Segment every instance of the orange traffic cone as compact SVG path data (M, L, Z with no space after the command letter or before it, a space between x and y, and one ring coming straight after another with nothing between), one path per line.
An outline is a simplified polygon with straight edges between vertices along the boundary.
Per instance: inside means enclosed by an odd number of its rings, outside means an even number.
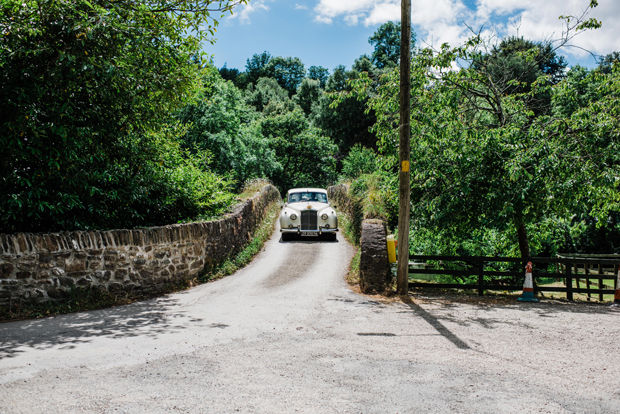
M524 284L522 296L518 298L518 301L533 302L539 302L534 296L533 282L532 273L532 262L528 262L526 266L526 271Z

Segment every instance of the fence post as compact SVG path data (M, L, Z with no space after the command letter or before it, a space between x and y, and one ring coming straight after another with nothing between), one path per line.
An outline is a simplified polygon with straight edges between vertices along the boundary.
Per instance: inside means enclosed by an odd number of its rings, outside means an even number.
M599 285L599 289L603 289L605 288L603 279L601 278L599 278L598 281ZM598 267L598 273L599 277L600 277L602 273L602 266L599 262ZM603 302L604 300L603 293L599 293L599 302Z
M479 296L483 296L484 274L483 276L484 265L484 261L480 260L478 267L478 292Z
M618 270L616 279L615 284L615 286L614 303L610 306L615 307L619 307L620 305L620 266L618 266Z
M567 300L572 301L573 299L573 290L572 281L571 270L571 266L568 262L565 267L566 282L567 294Z
M581 289L580 284L579 272L578 265L577 263L574 263L574 271L576 286L577 289Z
M584 271L586 279L587 298L587 302L591 300L591 286L589 276L590 272L589 271L590 264L588 263L584 263Z

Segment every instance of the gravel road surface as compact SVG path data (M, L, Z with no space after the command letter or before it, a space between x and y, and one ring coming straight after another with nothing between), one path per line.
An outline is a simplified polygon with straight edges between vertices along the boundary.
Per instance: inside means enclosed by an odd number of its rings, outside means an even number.
M262 252L248 267L225 279L157 299L109 309L0 325L0 413L471 413L620 413L620 312L601 305L590 304L494 302L490 299L466 301L414 296L411 300L378 300L353 293L343 279L354 250L339 236L338 242L312 241L281 242L278 230Z

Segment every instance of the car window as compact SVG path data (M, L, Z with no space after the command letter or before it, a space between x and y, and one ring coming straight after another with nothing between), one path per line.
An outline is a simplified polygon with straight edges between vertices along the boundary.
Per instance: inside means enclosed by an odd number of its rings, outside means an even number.
M325 193L311 192L304 192L302 193L293 193L289 194L288 203L302 202L312 202L327 203L327 196Z
M314 201L322 203L327 203L327 195L324 193L313 193L316 198L312 201Z

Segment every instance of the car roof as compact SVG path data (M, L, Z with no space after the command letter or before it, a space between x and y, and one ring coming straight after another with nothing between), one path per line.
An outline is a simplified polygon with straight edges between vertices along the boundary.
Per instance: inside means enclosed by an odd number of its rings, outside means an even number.
M293 188L295 189L290 189L289 188L288 193L307 192L317 192L326 193L328 192L324 189L316 188Z

